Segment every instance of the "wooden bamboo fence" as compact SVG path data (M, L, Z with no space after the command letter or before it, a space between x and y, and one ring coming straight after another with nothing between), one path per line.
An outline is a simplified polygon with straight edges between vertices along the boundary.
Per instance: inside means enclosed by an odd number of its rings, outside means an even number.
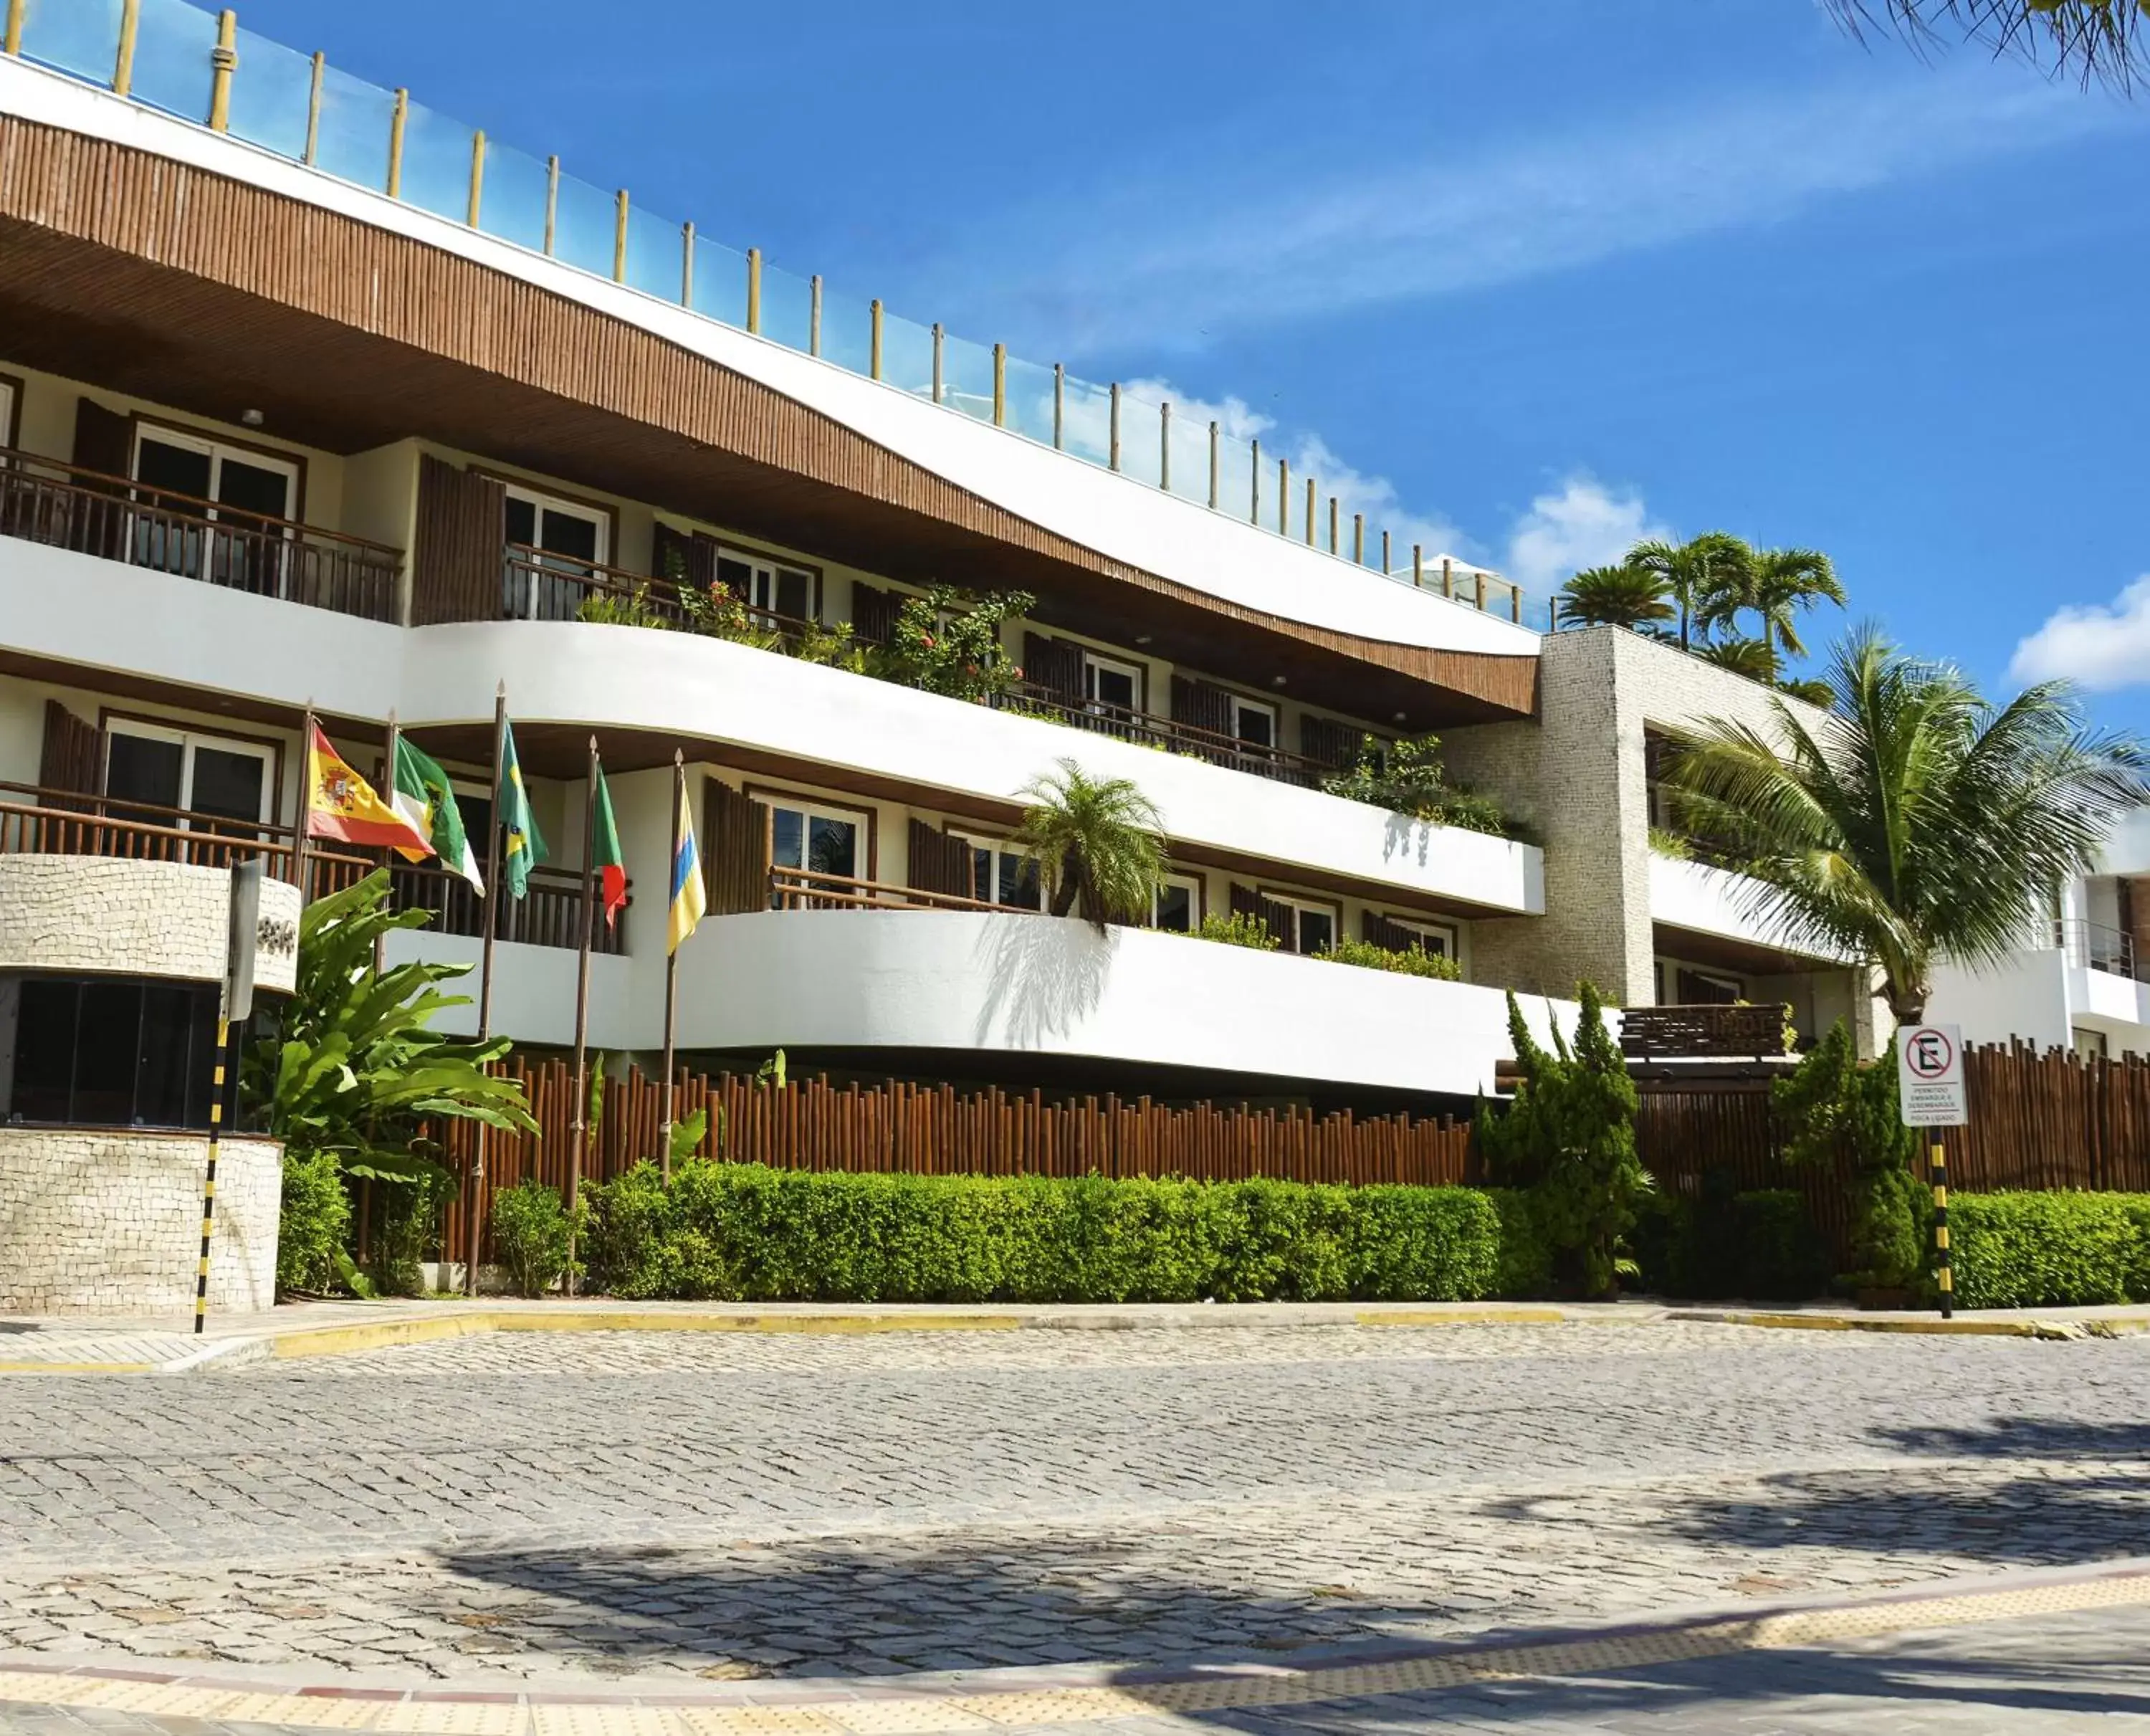
M810 1170L918 1174L1170 1176L1216 1181L1262 1177L1308 1182L1449 1185L1479 1179L1468 1123L1450 1117L1373 1116L1203 1104L1180 1107L1109 1095L1066 1097L890 1081L837 1086L817 1077L785 1082L681 1071L675 1088L679 1118L709 1112L702 1155ZM2077 1188L2150 1192L2150 1062L2015 1047L1975 1048L1966 1055L1971 1124L1944 1133L1952 1186L1962 1191ZM1848 1252L1848 1168L1787 1163L1765 1079L1638 1082L1638 1146L1658 1188L1696 1199L1712 1173L1729 1171L1737 1189L1793 1188L1805 1195L1818 1229L1840 1255ZM532 1177L566 1193L572 1168L573 1074L565 1060L512 1058L505 1069L522 1082L541 1132L535 1137L488 1135L482 1224L493 1192ZM583 1178L607 1181L659 1150L661 1092L658 1082L633 1070L605 1079L603 1111L590 1143ZM443 1258L464 1258L467 1199L458 1198L443 1221ZM475 1153L474 1128L458 1123L447 1130L447 1158L461 1172Z
M819 1077L786 1082L682 1072L675 1082L675 1113L681 1120L709 1112L701 1155L808 1170L932 1175L1177 1176L1211 1181L1266 1177L1305 1182L1448 1185L1466 1180L1471 1129L1451 1117L1373 1116L1204 1104L1178 1107L1110 1095L1067 1097L891 1082L835 1086ZM505 1067L522 1082L541 1131L536 1137L487 1135L480 1223L488 1219L491 1194L532 1177L566 1193L573 1165L573 1079L571 1066L557 1057L532 1063L516 1057ZM582 1178L606 1181L660 1151L662 1094L659 1082L633 1070L605 1079L603 1111L589 1143ZM450 1205L443 1224L442 1258L460 1261L467 1244L467 1199ZM447 1157L462 1173L476 1153L475 1128L457 1123L447 1130Z

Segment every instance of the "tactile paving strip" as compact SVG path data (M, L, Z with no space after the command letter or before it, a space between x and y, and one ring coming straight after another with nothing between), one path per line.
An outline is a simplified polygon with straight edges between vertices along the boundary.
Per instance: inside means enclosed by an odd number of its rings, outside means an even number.
M182 1678L163 1681L127 1676L0 1669L0 1702L413 1736L938 1736L1168 1714L1286 1707L1434 1691L1491 1679L1592 1674L1754 1650L1789 1649L1897 1632L2150 1603L2150 1573L2129 1573L1988 1591L1900 1598L1618 1632L1542 1643L1455 1649L1385 1661L1298 1670L1274 1668L1118 1685L848 1697L787 1705L646 1703L633 1696L548 1698L542 1695L453 1698L445 1693L366 1698L326 1689L290 1693Z

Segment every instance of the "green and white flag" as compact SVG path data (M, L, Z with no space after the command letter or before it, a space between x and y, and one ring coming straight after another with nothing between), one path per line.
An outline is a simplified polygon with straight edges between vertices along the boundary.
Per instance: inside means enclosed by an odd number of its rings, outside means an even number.
M407 736L398 736L393 782L392 806L431 841L443 865L462 876L482 896L485 890L479 863L467 838L450 780L439 764L413 745Z
M547 847L535 820L522 779L511 727L503 732L499 784L496 796L499 817L503 829L502 877L510 896L519 901L526 896L531 868L547 860Z

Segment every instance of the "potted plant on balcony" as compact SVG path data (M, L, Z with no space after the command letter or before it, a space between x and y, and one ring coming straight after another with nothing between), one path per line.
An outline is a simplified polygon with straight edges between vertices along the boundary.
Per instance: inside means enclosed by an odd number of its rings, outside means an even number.
M1050 892L1049 912L1057 916L1078 916L1103 933L1108 923L1148 921L1166 867L1160 815L1155 806L1129 779L1093 779L1072 759L1062 759L1057 774L1042 775L1022 791L1028 804L1012 840L1038 859Z

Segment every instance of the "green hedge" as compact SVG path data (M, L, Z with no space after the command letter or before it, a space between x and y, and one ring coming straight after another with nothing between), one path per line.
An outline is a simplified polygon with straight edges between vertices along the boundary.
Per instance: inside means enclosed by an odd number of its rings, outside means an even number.
M1830 1254L1799 1192L1789 1189L1735 1191L1727 1177L1706 1177L1700 1199L1692 1201L1667 1191L1652 1194L1640 1211L1630 1240L1639 1269L1638 1288L1644 1292L1682 1299L1804 1300L1825 1294L1831 1275Z
M1258 1180L1237 1183L818 1173L698 1160L679 1166L668 1188L650 1163L585 1191L589 1215L583 1246L591 1288L617 1295L762 1300L1090 1302L1295 1299L1472 1299L1504 1284L1503 1207L1486 1192L1460 1188L1348 1187Z
M1952 1194L1949 1201L1954 1292L1959 1306L1970 1309L2089 1305L2150 1300L2150 1195L2062 1192L2006 1192L1982 1194Z

